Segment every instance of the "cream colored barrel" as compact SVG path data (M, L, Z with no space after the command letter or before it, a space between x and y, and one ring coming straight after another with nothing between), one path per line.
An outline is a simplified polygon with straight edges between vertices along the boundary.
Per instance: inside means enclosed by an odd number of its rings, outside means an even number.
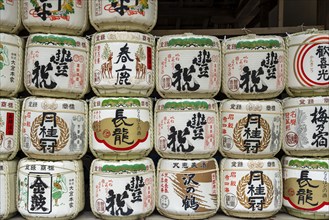
M329 193L328 195L329 187L329 158L300 158L287 156L282 159L283 167L283 182L284 186L283 195L283 204L288 212L290 214L299 218L316 219L329 219Z
M178 160L160 159L158 163L157 176L157 191L156 206L158 211L163 215L170 218L179 219L205 219L216 214L220 204L219 199L220 195L219 190L219 171L217 163L215 159L211 158L212 159L186 160Z
M41 1L37 0L21 0L22 8L22 20L23 24L27 30L31 33L52 33L74 35L81 35L87 30L89 26L88 11L88 1L84 0L66 0L62 1L54 0Z
M284 134L283 149L286 154L296 156L329 156L329 150L329 96L325 97L310 97L292 98L288 98L283 101L284 115Z
M36 220L39 219L58 219L63 220L70 219L74 219L83 208L85 203L84 192L84 179L82 162L80 160L62 161L43 161L24 158L18 163L17 180L17 184L18 188L17 193L17 209L24 218Z
M19 32L19 31L22 27L21 18L21 6L20 1L10 0L2 0L0 3L0 14L1 12L0 21L0 32L11 33L15 34Z
M20 148L19 138L20 132L20 103L18 99L10 98L12 99L0 98L0 160L10 160L14 158Z
M287 75L288 77L286 89L291 96L310 96L329 95L329 80L328 67L327 63L329 59L328 47L329 45L329 31L320 31L313 29L307 30L307 31L289 35L286 38L288 55L288 62Z
M27 40L25 56L24 83L29 93L33 95L54 97L77 98L82 98L89 90L89 43L87 39L79 37L49 34L31 34Z
M16 186L17 169L17 165L18 161L16 160L12 160L14 161L0 161L0 196L0 219L4 219L11 218L17 212L16 203L16 191L15 184Z
M285 44L283 38L278 36L259 36L252 34L250 34L245 36L235 37L224 40L223 45L223 75L222 90L228 97L236 99L252 99L273 98L279 95L284 90L286 81L285 73L286 63L286 57Z
M218 118L218 109L216 101L212 99L161 99L157 101L155 108L155 149L161 157L168 158L180 158L184 159L201 158L208 158L213 156L218 150L218 135L219 131Z
M136 1L98 0L89 1L89 15L90 21L93 27L98 31L122 31L120 30L129 31L150 32L155 25L157 20L158 6L158 0L144 0Z
M155 207L155 170L153 162L150 158L144 158L139 160L121 161L107 161L98 159L94 160L91 166L90 181L90 200L92 211L96 217L103 219L140 219L151 214Z
M246 159L251 158L269 158L274 156L280 151L282 142L283 116L282 117L283 112L282 107L279 101L271 100L264 101L244 100L224 100L220 105L220 127L222 130L219 134L220 142L219 140L220 151L223 156L234 158L242 158Z
M23 66L24 58L23 51L24 44L23 40L19 37L15 35L0 33L0 79L1 77L0 84L0 96L5 97L10 97L15 96L24 89L23 84ZM0 13L2 13L1 10L0 8Z
M108 159L132 159L141 158L148 155L148 153L153 149L153 111L152 100L149 98L100 98L96 97L90 100L89 127L89 145L92 152L97 158Z
M269 218L273 216L281 209L282 203L282 175L281 164L279 160L275 158L271 159L255 159L251 160L245 159L230 159L224 158L221 162L220 166L221 168L221 207L225 214L232 216L243 218Z
M191 96L194 98L210 98L215 96L220 90L221 78L221 46L218 38L210 36L187 34L175 35L164 36L159 39L157 43L157 53L156 57L157 61L156 80L156 88L159 94L164 98L190 98Z
M29 157L37 159L52 160L66 160L79 159L86 153L88 144L88 113L86 101L81 100L58 99L50 98L45 98L29 97L24 100L22 109L21 134L21 141L22 151Z
M105 32L95 34L92 39L91 64L91 85L94 92L99 96L140 96L145 97L150 95L154 88L154 71L155 65L154 61L155 47L155 39L152 35L133 32Z

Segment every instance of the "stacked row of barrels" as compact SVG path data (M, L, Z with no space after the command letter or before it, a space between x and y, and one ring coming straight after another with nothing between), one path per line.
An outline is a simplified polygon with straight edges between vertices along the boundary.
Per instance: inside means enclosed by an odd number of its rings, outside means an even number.
M0 2L1 17L0 36L0 192L0 218L10 218L17 210L27 219L46 218L73 219L83 210L85 203L85 184L81 159L89 149L95 157L90 169L90 205L95 216L104 219L122 218L135 219L150 215L155 208L164 216L181 219L204 219L217 213L220 207L226 215L250 218L262 218L274 216L283 205L291 215L307 218L328 219L329 127L329 32L312 30L283 37L250 35L225 39L222 43L217 37L188 34L161 37L157 41L150 33L156 22L157 0L120 1L114 0L81 1L77 0L52 1L24 0L20 4L16 1ZM21 21L30 34L26 42L15 34L22 28ZM81 35L90 27L89 22L98 32L93 34L91 41ZM148 156L153 147L162 158L155 164ZM31 95L22 102L15 97L25 90ZM287 155L280 161L273 157L279 153L281 147ZM162 98L153 105L154 87ZM275 99L285 90L293 98ZM27 157L20 160L14 159L20 149ZM214 157L218 149L224 157L219 163ZM217 100L220 89L229 99ZM82 100L90 94L90 87L97 97Z

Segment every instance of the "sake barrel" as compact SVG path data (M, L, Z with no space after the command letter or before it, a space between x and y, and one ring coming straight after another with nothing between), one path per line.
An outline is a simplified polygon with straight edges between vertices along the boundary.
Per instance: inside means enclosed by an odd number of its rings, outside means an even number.
M221 183L221 208L226 215L244 218L269 218L277 213L281 209L282 203L282 175L281 164L279 160L275 158L271 159L255 159L251 160L245 159L233 159L223 158L220 165L221 169L221 177L220 175Z
M329 55L328 51L329 43L329 31L320 31L312 29L307 31L289 35L286 38L287 44L288 58L287 77L288 75L286 91L292 96L310 96L329 95L329 78L328 69Z
M220 204L219 199L219 172L217 163L215 159L211 158L212 159L188 160L180 160L160 159L158 163L157 176L157 191L156 206L158 211L163 215L170 218L179 219L204 219L216 214Z
M237 158L270 158L277 154L280 151L282 142L283 114L282 106L279 101L271 100L264 101L246 100L224 100L220 106L220 127L222 130L219 134L220 141L219 148L222 155L226 157Z
M29 157L37 159L56 160L66 160L79 159L86 153L88 144L88 129L87 105L85 101L81 100L58 99L46 98L29 97L24 100L22 110L22 127L21 139L22 151Z
M20 1L10 0L5 0L7 1L2 0L1 2L0 0L0 14L1 12L0 21L0 32L11 33L17 33L22 28L21 19L21 8Z
M329 193L328 195L329 187L329 182L328 178L329 174L329 158L300 158L287 156L283 158L283 204L288 212L290 214L299 218L316 219L329 219Z
M0 98L0 160L9 160L13 159L16 155L20 147L19 139L20 131L20 103L18 99L11 98L11 99L4 98Z
M31 33L53 33L75 35L81 35L87 30L89 26L88 13L88 1L82 0L63 0L65 1L57 0L23 0L22 7L22 20L23 24L27 30Z
M91 166L90 181L90 196L91 200L90 200L92 211L96 217L103 219L140 219L151 214L153 212L155 205L155 170L153 162L150 158L144 158L139 160L131 160L127 161L123 160L119 161L107 161L98 159L94 160Z
M24 46L23 40L19 37L15 35L0 33L0 79L1 77L0 84L0 96L4 97L8 97L15 96L24 89L23 84L23 44Z
M210 98L215 96L219 92L221 80L221 52L219 39L213 36L195 35L189 33L181 35L174 35L164 36L159 39L157 45L157 52L156 89L161 96L165 98L191 98Z
M29 219L58 219L62 220L75 218L83 209L85 201L84 194L84 179L82 162L80 160L60 161L43 161L24 158L18 163L17 180L18 189L17 194L17 209L24 218Z
M170 158L180 158L184 159L201 158L208 158L213 156L218 150L218 135L219 131L218 114L218 109L216 101L212 99L161 99L157 101L155 108L155 149L161 157Z
M129 159L140 158L147 155L153 149L153 109L151 98L96 98L96 97L90 100L90 113L89 134L90 148L95 157L105 159Z
M143 0L135 1L99 0L89 1L89 13L90 21L93 27L98 31L110 31L108 30L117 31L122 30L129 31L150 32L155 25L157 20L158 0Z
M283 38L278 36L259 36L252 34L244 36L230 38L223 41L223 75L222 90L228 97L236 99L252 99L273 98L279 95L284 90L286 79L285 75L286 59L285 44Z
M33 34L28 37L26 48L25 59L24 80L25 86L29 93L33 95L55 97L78 98L82 98L89 90L89 75L88 71L89 65L89 43L87 39L81 37L47 34Z
M0 161L0 196L1 194L0 201L0 219L6 219L11 217L17 212L16 203L16 189L15 184L16 186L17 168L17 162L19 161L14 160L12 161Z
M288 98L283 101L284 115L284 119L285 123L283 133L284 131L284 136L283 149L286 154L296 156L329 156L329 150L329 96L325 97L310 97L292 98Z
M91 68L91 85L94 92L99 96L141 96L145 97L150 95L154 88L154 50L155 40L153 36L148 34L143 34L135 32L105 32L103 33L97 33L92 37Z

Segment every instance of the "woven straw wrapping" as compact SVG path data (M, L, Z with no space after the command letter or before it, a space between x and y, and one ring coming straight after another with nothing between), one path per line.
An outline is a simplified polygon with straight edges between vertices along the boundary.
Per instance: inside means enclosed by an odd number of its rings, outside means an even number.
M55 218L61 220L73 219L83 210L85 203L85 196L84 192L85 188L84 183L83 165L81 160L61 161L53 162L55 161L43 161L24 158L19 161L17 177L18 178L17 189L17 198L16 202L18 210L23 217L30 220L47 219L53 219ZM46 197L44 206L46 206L48 214L42 213L36 213L31 210L32 204L33 204L30 197L26 197L27 204L24 203L24 193L30 190L33 196L33 190L29 187L34 184L37 176L41 177L41 181L48 183L49 188L51 184L50 192L46 187L44 195L42 196ZM62 192L60 196L58 196L58 190L56 195L55 195L54 187ZM27 167L31 167L35 166L36 170L26 170ZM69 196L72 191L71 186L73 186L73 196ZM57 178L63 178L59 183ZM73 184L68 180L73 178ZM53 170L49 170L49 166L53 167ZM46 167L46 170L42 170L42 167ZM56 199L58 199L57 205L56 207ZM69 201L71 197L73 201Z
M253 158L262 158L260 159L270 158L276 155L281 149L283 133L283 112L281 104L278 100L262 100L258 101L254 100L223 100L220 104L219 128L224 132L219 132L219 152L225 157L246 159ZM260 131L259 136L261 138L253 137L252 132L256 130ZM256 148L257 142L258 140L260 145ZM260 128L257 127L258 123L259 122ZM258 115L260 116L259 121L258 121ZM246 142L248 140L251 142Z
M293 34L286 37L287 51L287 67L286 71L287 79L286 90L289 95L293 97L314 96L329 96L329 84L327 71L329 66L321 65L321 58L328 59L326 52L322 53L320 47L324 48L328 47L329 41L329 30L319 31L315 29L310 29L306 31Z
M107 161L98 159L94 160L91 166L90 179L90 203L93 214L97 217L103 219L113 219L136 220L151 215L155 208L155 169L153 161L149 158L146 157L138 160ZM113 190L114 194L122 194L125 190L128 196L125 200L126 206L132 208L132 214L123 216L121 213L111 215L111 206L107 211L106 206L111 203L105 202L109 196L109 189ZM133 183L140 184L140 178L137 183L137 176L143 179L144 186L140 187L141 191L140 198L142 201L138 200L131 202L132 199L134 199L133 192L126 187ZM146 194L149 190L151 194ZM126 212L125 208L123 211ZM135 195L139 192L137 191Z
M10 4L10 1L2 1L2 3L0 6L1 15L0 18L0 32L16 34L17 33L22 29L21 16L21 6L19 2L20 1L12 1Z
M23 76L24 42L21 38L15 35L0 33L0 75L1 79L0 84L0 96L5 97L11 97L16 96L20 92L24 90L23 81Z
M159 39L157 43L156 63L156 91L164 98L212 98L219 92L221 83L221 46L218 38L212 36L196 35L187 33L180 35L174 35L164 36Z
M90 22L92 25L98 32L103 31L136 31L140 32L147 33L151 31L155 25L157 20L158 6L158 0L146 1L139 1L137 6L135 5L135 1L128 1L123 4L129 8L129 10L120 10L119 5L117 8L113 7L109 1L105 0L101 0L97 1L89 1L89 14Z
M46 14L46 12L38 12L37 8L39 7L43 8L43 4L39 1L21 0L22 16L22 21L25 28L31 33L54 33L59 34L78 35L82 35L89 28L88 9L88 3L84 0L80 1L76 1L72 0L62 1L61 8L56 1L52 1L50 7L46 5L46 9L49 14ZM59 7L61 10L57 11Z
M16 204L16 200L15 198L16 194L14 185L16 185L16 179L17 165L18 161L16 160L12 160L14 161L0 161L0 165L4 169L0 170L0 180L1 184L0 191L1 196L0 199L1 200L0 205L0 218L2 219L6 219L12 217L17 211Z
M218 164L214 158L209 159L187 160L176 160L162 159L162 158L158 161L157 172L157 179L156 208L161 215L171 218L177 219L206 219L216 214L220 206L219 173ZM195 201L199 206L195 211L190 207L186 211L182 205L182 200L190 198L191 200L194 195ZM168 193L164 191L163 193L161 189L165 183L168 184ZM188 184L189 174L196 174L191 179L190 183L186 186L184 184L185 180ZM211 164L211 168L200 168L202 163ZM185 187L193 187L196 191L191 190L188 194ZM182 163L186 163L189 168L181 168ZM179 164L180 168L173 169L173 164ZM198 168L190 168L194 162ZM161 182L163 178L167 178L168 182ZM192 182L192 180L197 181L198 185Z
M274 98L278 96L284 89L286 82L285 70L286 66L286 47L283 38L278 36L259 36L252 34L250 34L245 36L235 37L224 40L222 44L222 60L223 64L222 83L222 92L226 94L229 98L240 99L257 99Z
M289 214L300 218L311 219L329 219L328 204L329 199L328 188L329 183L328 179L329 173L329 157L324 157L320 158L316 157L297 157L285 156L282 158L283 174L283 205ZM300 193L304 191L313 196L303 202L304 196ZM308 184L304 185L303 179L304 175L307 178Z
M31 34L27 41L25 55L24 82L25 87L30 94L40 96L60 97L69 98L82 98L90 91L89 80L89 43L86 38L51 34ZM64 64L60 63L61 58L65 60ZM42 74L42 69L44 69L45 74Z
M276 158L272 159L232 159L224 158L220 163L221 171L220 177L221 181L221 208L226 215L243 218L268 218L275 215L281 209L282 203L282 170L280 161ZM260 186L260 181L252 182L256 179L250 175L250 171L263 171L262 175L264 191L265 194L262 206L262 210L258 210L257 206L253 212L252 207L248 200L252 197L248 192L250 189L249 180L256 187ZM231 185L232 181L236 181L236 185ZM231 166L234 162L237 166ZM237 167L240 162L243 165ZM225 181L230 184L225 185ZM233 176L230 173L235 172ZM272 167L268 167L270 163ZM229 191L225 190L227 187ZM231 198L235 199L230 200ZM231 201L229 204L228 201ZM230 203L234 202L234 204Z
M12 160L16 155L20 147L19 139L20 135L20 114L21 116L20 107L20 101L14 98L8 99L0 99L0 103L5 104L5 106L0 108L0 160Z
M89 117L89 142L90 150L96 158L117 160L128 159L138 159L148 155L153 147L153 117L152 100L149 98L105 98L95 97L90 100ZM124 120L128 125L122 124L118 126L120 131L124 129L128 129L127 138L120 141L115 141L116 135L114 135L116 128L113 121L116 116L117 109L123 109L123 117L127 117ZM101 121L97 120L101 117Z
M28 97L23 101L22 114L24 116L21 121L22 131L21 137L22 151L29 157L37 159L54 160L65 160L80 159L86 153L88 145L88 108L87 103L83 100L76 100L62 99L46 98ZM55 130L55 133L51 133L51 130ZM46 135L43 131L49 132Z
M328 132L329 127L329 123L321 123L321 113L329 109L329 96L325 97L311 97L289 98L283 99L284 119L285 124L283 127L283 149L287 155L298 156L308 156L312 157L319 156L329 156L329 142L322 142L322 132Z
M91 68L90 77L91 87L97 96L117 96L140 97L145 97L150 96L154 88L154 74L155 64L154 60L155 48L154 49L155 39L152 35L133 32L104 32L93 35L90 62Z
M219 131L218 108L216 101L212 99L161 99L157 101L155 108L155 149L160 156L165 158L186 159L210 158L218 151L218 135ZM180 144L178 140L171 136L175 133L182 133L182 138L187 139ZM174 126L175 131L172 130ZM191 151L190 148L194 148Z

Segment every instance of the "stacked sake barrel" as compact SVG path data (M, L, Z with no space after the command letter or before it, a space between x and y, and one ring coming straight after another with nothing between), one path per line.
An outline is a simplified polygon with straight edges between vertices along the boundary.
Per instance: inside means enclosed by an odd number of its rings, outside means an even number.
M29 219L71 219L77 216L79 212L83 210L85 202L84 195L84 182L83 167L81 159L87 150L88 142L88 110L87 103L81 100L89 90L89 43L85 38L79 37L89 27L87 1L65 1L62 5L60 1L45 2L22 0L22 23L30 33L26 43L24 73L24 84L26 89L32 96L25 98L22 104L20 138L21 149L27 157L19 160L17 175L17 209L23 217Z
M268 218L274 215L282 208L282 173L280 161L274 157L280 150L282 142L283 110L280 102L273 99L283 91L285 84L285 63L286 57L284 40L277 36L265 36L247 35L223 40L223 83L222 90L230 99L221 102L219 111L220 117L219 145L221 154L225 157L221 162L221 207L224 213L230 216L249 218Z
M90 174L90 202L92 211L96 217L104 219L138 219L150 215L155 207L155 167L153 161L146 157L153 148L153 107L152 100L148 97L154 89L155 48L155 38L148 33L153 29L157 19L157 1L113 1L101 0L99 1L89 1L89 14L91 23L98 32L93 35L92 40L90 78L91 87L97 96L90 100L89 121L89 143L91 151L96 158L91 165Z
M23 88L23 40L16 35L21 28L20 5L17 1L5 1L0 4L1 17L0 15L0 196L0 219L6 219L11 217L17 212L16 203L16 188L12 186L16 186L17 166L18 161L15 158L19 148L20 120L20 103L16 96Z
M157 91L163 99L158 100L155 106L155 149L162 158L158 161L157 172L157 194L156 202L157 210L163 215L171 218L186 219L204 219L216 214L220 205L219 194L219 170L217 162L212 156L218 151L218 107L216 102L213 98L218 92L220 88L221 67L220 56L220 42L216 37L187 34L183 35L174 35L161 37L157 44L157 60L156 85Z
M329 31L306 30L306 32L296 33L287 37L288 64L287 72L288 80L286 89L291 98L287 98L283 100L284 117L285 122L283 131L284 135L283 149L287 156L282 159L284 188L283 193L283 204L289 214L302 218L317 219L329 219L329 182L328 178L329 174L329 85L328 63L329 55L328 51L329 45Z

